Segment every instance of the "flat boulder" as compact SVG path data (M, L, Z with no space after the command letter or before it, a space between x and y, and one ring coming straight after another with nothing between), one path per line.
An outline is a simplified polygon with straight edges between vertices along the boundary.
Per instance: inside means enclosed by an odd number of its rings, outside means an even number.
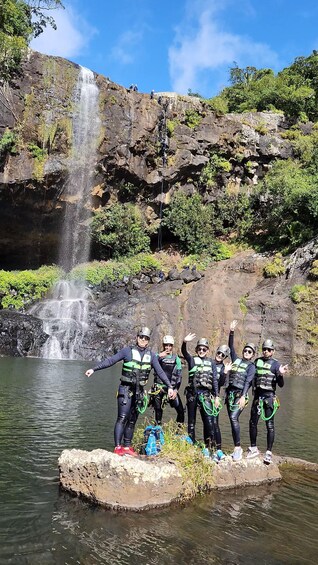
M58 461L59 469L59 477L62 488L78 496L82 496L94 503L113 509L130 510L139 510L165 506L177 501L182 501L189 498L189 490L195 495L195 489L189 487L189 481L185 473L181 473L175 463L167 459L157 457L149 458L145 457L135 458L127 456L121 457L105 450L99 449L88 452L83 450L72 449L63 451ZM211 480L207 486L206 491L213 489L227 489L276 481L282 479L277 464L266 465L258 458L251 460L244 459L234 464L231 457L227 456L224 460L217 465L211 461Z

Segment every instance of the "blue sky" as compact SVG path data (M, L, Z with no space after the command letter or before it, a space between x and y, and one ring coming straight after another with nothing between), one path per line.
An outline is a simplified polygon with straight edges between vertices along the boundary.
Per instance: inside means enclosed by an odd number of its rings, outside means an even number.
M57 32L49 29L30 44L32 48L45 53L64 57L104 75L120 85L128 87L132 83L138 84L139 92L162 91L174 91L186 95L189 89L206 97L214 96L224 87L228 85L229 70L235 60L242 67L272 68L276 72L291 64L297 56L308 56L314 49L318 49L318 0L239 0L110 0L64 0L65 10L51 12L58 26Z

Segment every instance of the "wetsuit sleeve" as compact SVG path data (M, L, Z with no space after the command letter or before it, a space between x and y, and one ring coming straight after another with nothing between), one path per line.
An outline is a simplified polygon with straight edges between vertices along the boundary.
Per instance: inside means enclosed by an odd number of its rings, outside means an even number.
M188 364L189 369L192 369L194 365L193 355L192 357L192 355L188 353L187 348L186 342L183 342L181 347L181 351L183 356L187 362Z
M281 389L284 385L284 380L283 376L279 371L280 366L281 364L277 361L275 359L275 365L273 362L271 370L276 376L276 382L277 384Z
M228 344L230 349L231 355L231 359L233 363L238 357L238 356L235 351L234 344L234 331L230 331L229 335Z
M175 383L174 389L179 390L180 386L181 386L182 376L182 367L180 358L177 355L176 359L175 366L173 370L173 374Z
M94 372L112 366L118 362L125 359L129 358L131 355L131 351L130 347L125 347L118 352L114 355L105 359L99 364L93 368Z
M242 396L246 395L251 385L255 375L255 372L256 368L254 364L252 362L248 367L247 371L247 375L242 393Z
M226 376L225 372L224 371L224 364L221 368L219 381L218 382L219 389L225 384Z
M217 397L219 393L219 388L218 377L217 373L216 364L214 360L212 360L212 377L213 389Z
M151 355L151 364L155 372L162 382L169 388L171 388L171 384L168 378L159 363L158 358L153 352Z

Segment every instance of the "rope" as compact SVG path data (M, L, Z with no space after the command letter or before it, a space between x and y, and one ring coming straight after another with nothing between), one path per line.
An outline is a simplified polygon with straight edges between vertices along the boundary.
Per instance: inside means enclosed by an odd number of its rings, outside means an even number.
M166 166L167 160L166 155L166 151L167 143L166 145L167 136L166 115L166 111L167 107L163 106L163 120L162 127L159 128L159 141L161 145L162 153L162 175L164 175L164 171ZM164 184L164 179L162 178L161 186L161 190L159 212L159 218L158 241L158 250L162 250L162 216L163 206Z
M259 399L259 404L260 416L263 421L267 421L274 417L275 414L280 406L280 402L277 396L274 397L273 407L273 411L271 415L267 417L265 415L264 403L264 399L262 398Z
M215 401L214 397L209 397L210 402L211 400L212 409L209 405L206 400L206 396L202 393L200 394L199 395L199 400L206 414L210 416L217 417L222 407L221 400L218 408L215 407Z
M137 404L137 409L140 414L143 414L146 410L148 406L148 396L146 390L143 395L143 396L142 400L139 400Z
M239 403L235 403L234 401L235 399L235 395L233 391L230 391L228 399L229 407L230 411L236 411L238 408L239 410ZM249 397L247 393L245 396L245 407L247 406L249 399Z

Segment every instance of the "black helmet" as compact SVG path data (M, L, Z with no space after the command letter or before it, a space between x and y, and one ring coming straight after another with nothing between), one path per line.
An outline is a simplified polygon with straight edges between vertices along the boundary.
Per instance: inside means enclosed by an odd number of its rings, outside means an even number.
M150 340L150 337L151 333L149 328L147 327L141 327L138 331L137 336L145 336L149 338Z
M275 347L271 339L267 339L263 342L262 347L263 350L265 348L273 350L275 349Z
M248 348L252 349L254 354L255 354L256 350L255 344L251 342L249 342L244 345L243 351L247 348Z
M230 354L230 348L226 345L221 345L217 348L216 353L216 354L221 353L226 357L228 357Z
M208 349L209 347L209 343L207 338L202 338L198 340L196 347L203 346L207 347Z

